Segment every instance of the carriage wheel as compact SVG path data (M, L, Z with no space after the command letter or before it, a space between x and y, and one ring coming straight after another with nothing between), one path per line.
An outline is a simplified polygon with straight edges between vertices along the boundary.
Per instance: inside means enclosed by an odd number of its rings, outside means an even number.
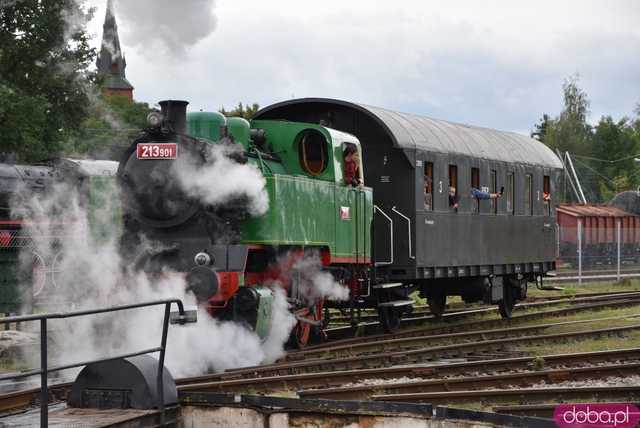
M390 307L378 307L378 311L380 322L383 328L386 333L393 333L399 328L401 320L401 313L398 308Z
M499 310L502 318L507 319L511 319L513 309L515 304L514 290L512 288L510 284L505 284L503 287L503 299L499 303Z
M428 297L427 302L431 313L436 319L440 319L444 313L446 308L446 294L436 295L437 296Z

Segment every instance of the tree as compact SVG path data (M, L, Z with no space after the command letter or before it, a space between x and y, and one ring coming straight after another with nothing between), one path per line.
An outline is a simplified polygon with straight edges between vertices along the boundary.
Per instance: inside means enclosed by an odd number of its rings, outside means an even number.
M256 103L251 104L253 105L248 105L245 107L242 102L239 102L237 107L227 112L222 106L219 112L228 117L241 117L249 120L256 114L259 109L259 105Z
M633 126L628 118L623 118L616 122L609 116L603 116L595 129L591 154L591 167L600 179L597 187L598 199L604 201L610 200L616 193L637 186L640 182L640 178L637 173L637 167L633 159L638 150L638 144Z
M87 115L89 103L86 88L95 78L87 69L95 57L95 50L90 48L84 26L91 13L84 8L79 0L22 0L15 2L4 2L0 8L0 153L13 153L21 161L40 160L65 151L70 137L76 132Z
M69 149L73 155L119 160L121 154L129 145L137 133L147 126L146 118L151 109L147 103L136 102L122 96L114 95L98 95L94 93L88 116L83 122L77 134L71 140L73 145Z
M588 153L591 141L592 131L591 127L587 122L590 103L585 92L578 85L579 79L579 75L573 75L566 79L563 84L563 92L564 106L559 116L550 120L547 115L543 115L544 133L544 137L543 142L552 149L558 149L562 152L568 151L573 154L583 154Z
M553 119L550 118L548 114L543 114L543 116L540 120L539 123L534 125L535 130L531 133L531 137L536 139L542 142L545 142L548 127L553 126Z

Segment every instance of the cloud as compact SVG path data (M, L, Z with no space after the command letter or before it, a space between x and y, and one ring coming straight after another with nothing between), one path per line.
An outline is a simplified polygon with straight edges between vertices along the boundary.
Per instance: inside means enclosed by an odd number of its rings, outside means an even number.
M640 81L628 71L640 69L640 38L640 2L620 1L612 5L595 1L539 2L532 4L497 1L478 3L470 0L445 3L432 1L389 3L328 1L305 8L293 1L254 2L229 0L216 3L217 30L191 46L187 61L177 61L171 56L159 54L150 60L148 48L136 43L136 54L127 56L130 80L135 84L137 98L152 102L170 96L188 99L194 109L218 109L221 105L230 106L242 100L265 105L293 97L314 96L335 97L433 117L508 130L528 131L543 113L555 114L561 109L561 81L578 71L585 89L592 99L593 120L606 113L618 116L630 113L640 97Z
M125 0L116 2L116 11L120 20L123 35L127 37L131 46L137 46L148 53L148 58L158 55L157 48L165 48L171 54L182 58L191 47L206 37L214 31L216 24L216 18L213 11L215 5L214 0L185 0L181 1L169 0Z

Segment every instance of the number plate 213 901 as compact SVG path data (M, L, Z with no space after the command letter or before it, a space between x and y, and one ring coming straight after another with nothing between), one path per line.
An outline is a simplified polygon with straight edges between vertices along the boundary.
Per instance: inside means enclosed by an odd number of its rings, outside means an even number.
M176 159L177 155L177 143L138 143L136 153L138 159Z

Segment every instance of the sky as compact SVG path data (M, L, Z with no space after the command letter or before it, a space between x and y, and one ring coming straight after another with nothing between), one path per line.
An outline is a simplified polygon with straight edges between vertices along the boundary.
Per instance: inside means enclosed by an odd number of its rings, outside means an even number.
M562 107L562 82L578 72L581 85L591 101L591 123L606 114L618 119L632 114L640 99L640 0L589 1L505 0L396 1L326 0L315 2L300 0L114 0L121 43L127 63L126 76L135 88L134 99L153 104L162 99L183 99L189 101L191 110L214 110L233 107L240 101L262 106L297 97L332 97L457 122L528 134L543 114L557 115ZM99 48L107 0L87 0L97 10L88 28Z

